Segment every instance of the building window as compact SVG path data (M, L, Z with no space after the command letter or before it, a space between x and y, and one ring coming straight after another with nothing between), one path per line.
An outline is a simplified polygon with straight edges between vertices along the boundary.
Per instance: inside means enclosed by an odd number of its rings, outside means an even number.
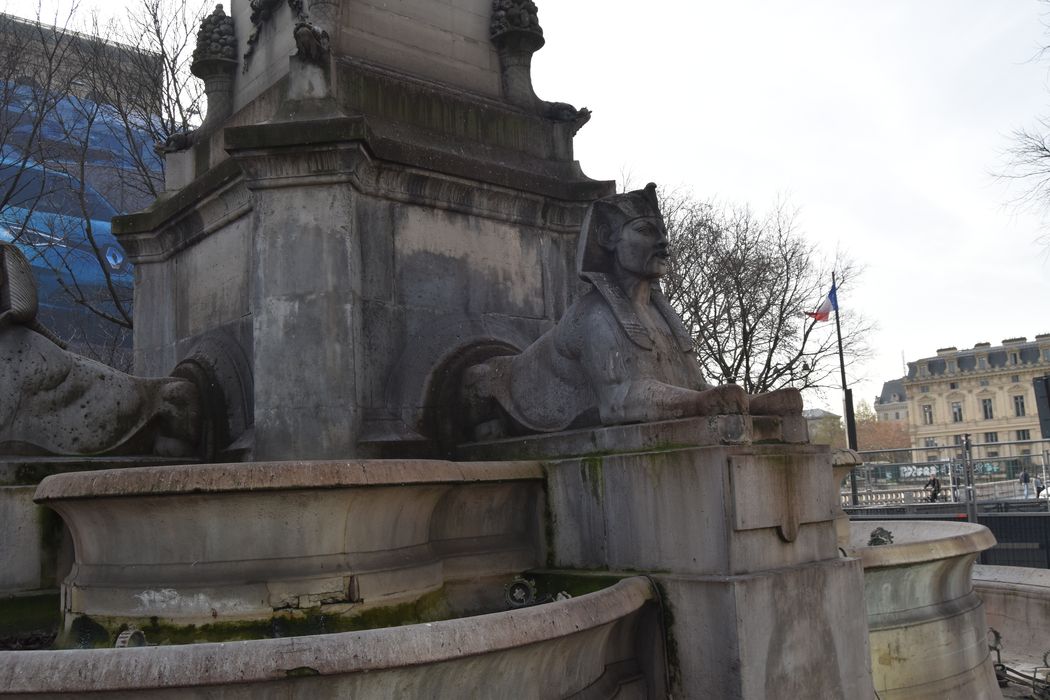
M923 420L923 424L928 425L933 425L933 409L932 405L928 404L924 404L922 407Z
M894 414L894 420L900 420L900 413L899 411L895 411Z
M952 420L957 423L963 421L963 413L962 406L961 402L952 402L951 406L952 416Z
M1018 355L1015 351L1010 354L1010 361L1012 365L1014 365L1018 364Z
M980 386L984 387L989 386L989 380L985 379L980 379L979 382Z
M953 438L953 444L956 445L962 445L963 443L963 436L961 435L954 435Z
M1016 439L1019 441L1026 441L1031 439L1030 433L1029 429L1016 430Z
M934 438L928 437L924 439L924 446L928 448L937 446L936 439Z
M923 393L929 393L929 386L925 385L924 385L920 387L920 392Z
M997 432L988 432L984 434L985 442L988 443L998 443L998 436Z
M1044 348L1042 352L1042 357L1044 361L1050 361L1050 348Z
M994 416L992 399L988 398L982 398L981 401L982 410L984 419L988 420L993 418Z
M954 373L956 370L956 360L947 360L947 371L950 373Z
M949 385L949 389L952 390L958 389L958 383L956 382L950 382Z
M999 457L999 452L997 451L988 451L987 456L989 458L995 458Z
M1012 375L1011 378L1011 382L1014 383L1019 383L1020 379L1019 375Z
M987 358L983 357L979 357L981 358L978 358L978 368L983 370L987 368Z
M928 370L927 365L923 364L919 366L919 376L922 377L927 377L928 375Z
M1013 404L1016 417L1022 417L1026 416L1025 407L1024 395L1016 395L1012 397L1013 399Z

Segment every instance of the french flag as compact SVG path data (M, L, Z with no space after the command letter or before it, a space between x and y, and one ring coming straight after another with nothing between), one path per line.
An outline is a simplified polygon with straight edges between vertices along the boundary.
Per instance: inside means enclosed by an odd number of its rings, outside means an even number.
M829 318L831 311L838 311L836 291L836 287L833 283L831 290L816 311L812 312L805 312L807 316L811 317L817 321L824 321Z

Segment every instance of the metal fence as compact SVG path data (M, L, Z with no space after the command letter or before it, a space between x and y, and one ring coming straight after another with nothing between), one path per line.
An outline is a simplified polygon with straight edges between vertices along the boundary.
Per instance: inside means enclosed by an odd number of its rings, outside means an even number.
M871 451L861 451L864 463L854 470L853 481L847 480L842 486L843 506L872 506L915 503L930 499L931 493L925 486L934 475L941 483L940 501L959 503L975 501L1025 498L1024 488L1019 478L1026 469L1030 478L1027 497L1032 498L1047 498L1049 492L1042 487L1050 481L1050 440L1039 440L986 443L972 443L967 440L960 445Z
M854 470L855 490L850 480L845 480L841 490L842 504L852 521L910 519L967 520L987 526L996 537L998 544L980 555L979 562L986 564L1050 568L1050 489L1043 489L1043 484L1050 484L1050 439L1001 443L972 443L942 447L860 452L865 462ZM924 487L934 474L941 481L942 490L936 503L930 500L931 491ZM1030 478L1027 498L1019 478L1025 469Z

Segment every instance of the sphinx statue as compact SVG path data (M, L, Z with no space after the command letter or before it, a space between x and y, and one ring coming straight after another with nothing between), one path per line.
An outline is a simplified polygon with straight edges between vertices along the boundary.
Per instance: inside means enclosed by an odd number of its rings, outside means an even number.
M200 433L199 391L191 380L180 378L143 378L131 376L88 358L69 352L37 319L37 294L29 263L17 248L6 243L0 244L0 454L43 454L81 456L124 454L154 454L166 456L186 456L194 453Z
M489 427L474 437L557 431L569 428L667 420L695 416L726 414L787 415L802 412L800 392L790 388L752 396L736 385L711 386L703 379L688 331L661 291L659 281L666 271L668 239L652 182L645 189L607 197L593 203L583 221L577 252L577 273L593 287L567 310L561 321L518 355L496 357L466 370L462 389L472 424Z

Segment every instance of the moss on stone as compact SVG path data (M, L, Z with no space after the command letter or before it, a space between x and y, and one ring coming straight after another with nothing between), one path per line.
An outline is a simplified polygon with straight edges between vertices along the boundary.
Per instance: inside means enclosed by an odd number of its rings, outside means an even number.
M599 457L585 457L580 460L581 479L590 487L591 494L595 501L601 502L603 495L603 484L604 480L603 469L603 459Z
M537 597L541 599L548 595L552 597L563 591L574 597L591 593L610 587L623 579L632 575L610 572L590 572L567 570L544 570L524 573L524 577L535 582L537 590Z
M4 637L36 632L52 632L57 630L61 621L59 593L55 592L43 594L0 599L0 635Z
M667 691L672 692L681 686L681 669L677 642L673 632L674 624L674 614L665 588L660 581L650 577L650 581L656 589L659 599L662 616L662 625L664 636L666 661L668 672L668 678L671 686Z
M546 564L548 568L554 568L556 559L556 529L557 525L555 513L551 507L550 484L550 465L545 464L543 465L545 477L542 481L542 485L544 496L544 532L546 548Z
M366 608L353 608L344 612L333 612L320 607L303 610L283 610L267 619L243 621L220 621L198 625L180 625L162 621L155 617L131 620L127 619L79 616L72 623L70 632L61 637L58 643L61 648L112 647L119 633L133 626L142 630L149 645L177 645L197 643L242 641L257 639L302 636L383 628L447 619L453 617L443 588L415 600L395 605Z

